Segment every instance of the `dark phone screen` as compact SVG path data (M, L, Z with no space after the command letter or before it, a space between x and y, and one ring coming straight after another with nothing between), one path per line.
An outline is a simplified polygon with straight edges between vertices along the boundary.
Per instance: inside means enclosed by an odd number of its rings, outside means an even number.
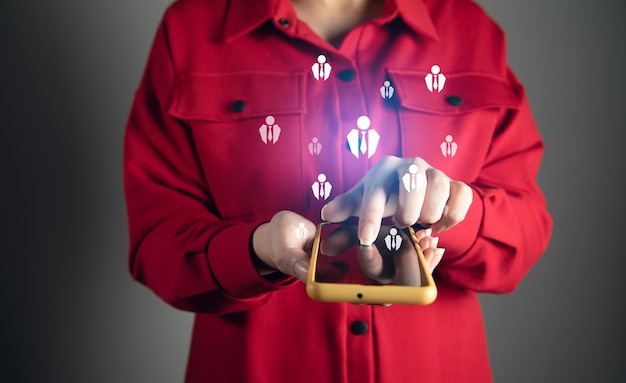
M402 286L412 286L419 287L425 285L426 279L408 229L399 229L392 226L382 226L378 238L371 246L360 246L357 235L357 226L352 224L331 224L322 226L321 237L316 269L315 280L322 283L344 283L368 285L385 285L392 284Z

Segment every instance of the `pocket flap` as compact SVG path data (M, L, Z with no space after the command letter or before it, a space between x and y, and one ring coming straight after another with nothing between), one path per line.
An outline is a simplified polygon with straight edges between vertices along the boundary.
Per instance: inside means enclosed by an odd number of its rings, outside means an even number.
M441 93L430 93L426 86L425 77L429 70L421 71L394 69L388 69L387 72L396 90L400 105L407 109L434 114L454 114L465 113L477 109L494 107L499 108L515 108L519 107L519 101L505 80L492 75L473 72L449 74L446 79L445 86ZM460 105L454 105L447 100L453 96L460 98Z
M177 79L168 112L175 117L188 120L226 121L259 116L301 113L306 112L304 93L304 74L300 72L283 73L255 71L232 73L193 73L182 76ZM233 111L233 103L238 103L239 108Z

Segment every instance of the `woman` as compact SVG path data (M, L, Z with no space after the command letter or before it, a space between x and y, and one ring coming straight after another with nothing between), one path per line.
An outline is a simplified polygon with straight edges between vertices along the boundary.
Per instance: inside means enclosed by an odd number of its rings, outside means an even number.
M522 87L507 66L503 33L475 3L466 0L308 1L268 0L178 0L168 9L159 29L128 122L125 147L125 179L131 243L130 264L132 275L171 305L196 314L186 382L491 382L486 343L477 292L510 293L546 248L552 223L536 179L543 148ZM429 225L421 243L438 284L438 300L427 306L394 305L389 307L315 302L307 297L304 286L314 225L322 219L339 222L357 215L359 241L368 246L378 233L383 217L392 217L398 226ZM413 176L413 187L402 187L403 176Z

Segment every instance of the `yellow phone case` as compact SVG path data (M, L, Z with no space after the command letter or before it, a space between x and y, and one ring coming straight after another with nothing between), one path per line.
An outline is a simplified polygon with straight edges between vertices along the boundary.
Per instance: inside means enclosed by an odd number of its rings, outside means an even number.
M306 284L307 294L314 300L325 302L347 302L365 304L402 304L425 305L432 303L436 299L437 291L435 283L426 263L424 256L418 243L415 231L409 227L405 232L410 238L410 245L415 249L420 271L420 286L406 286L395 284L385 284L369 285L358 283L329 283L316 280L316 272L318 265L318 258L322 241L321 234L323 226L329 224L325 222L317 226Z

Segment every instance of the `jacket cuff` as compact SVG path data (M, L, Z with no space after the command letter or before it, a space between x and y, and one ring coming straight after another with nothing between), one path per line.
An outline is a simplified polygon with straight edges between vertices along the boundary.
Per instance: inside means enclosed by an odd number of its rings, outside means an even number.
M215 278L226 294L238 299L247 299L257 297L263 294L269 293L296 283L297 279L289 277L268 279L262 276L257 272L250 249L250 238L259 224L246 224L231 225L222 230L213 237L208 246L207 253L208 264L213 273Z

